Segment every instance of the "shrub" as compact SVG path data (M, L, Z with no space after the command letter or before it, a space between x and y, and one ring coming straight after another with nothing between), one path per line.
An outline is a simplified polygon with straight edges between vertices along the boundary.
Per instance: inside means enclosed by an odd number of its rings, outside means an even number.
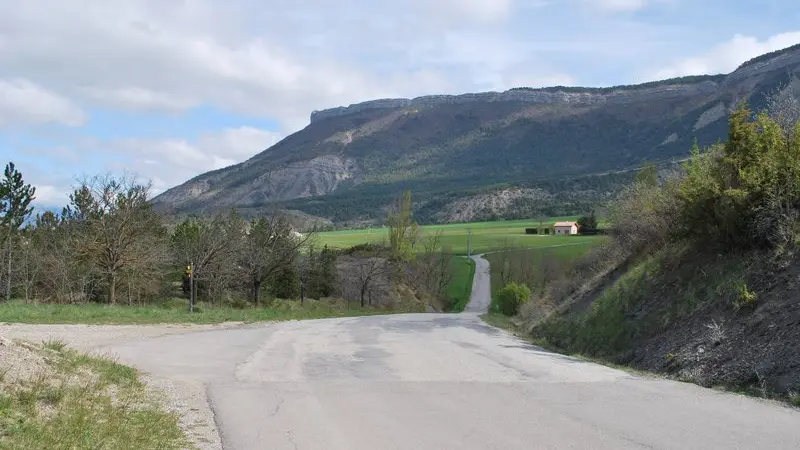
M670 240L672 232L676 225L679 216L680 204L677 193L678 181L671 179L666 182L664 186L654 186L641 183L636 183L623 190L617 200L609 208L609 218L613 225L612 234L617 244L631 252L636 253L665 246Z
M592 210L590 214L580 217L577 223L578 223L579 229L596 230L598 226L598 221L594 210Z
M718 345L724 340L725 336L725 331L721 324L717 323L716 321L712 321L710 324L706 324L706 326L709 330L708 335L710 340L713 345Z
M740 283L736 285L736 296L734 302L734 309L738 310L745 307L751 307L755 306L757 299L757 294L754 292L749 290L745 283Z
M249 308L252 305L248 301L239 296L236 296L225 299L224 304L228 307L235 309L239 309L241 310Z
M377 256L382 255L388 252L387 247L383 245L374 243L361 243L363 244L358 244L346 249L340 251L345 255L372 256Z
M526 285L513 282L509 283L497 293L497 301L498 307L501 313L508 316L516 315L521 305L527 302L531 294L531 289Z
M685 164L686 176L680 185L681 215L680 229L684 236L695 238L706 245L715 244L723 249L764 247L779 248L794 244L794 226L798 218L798 207L800 197L800 126L787 131L773 118L762 112L754 120L749 109L741 107L730 116L728 142L701 153L695 145L690 160Z

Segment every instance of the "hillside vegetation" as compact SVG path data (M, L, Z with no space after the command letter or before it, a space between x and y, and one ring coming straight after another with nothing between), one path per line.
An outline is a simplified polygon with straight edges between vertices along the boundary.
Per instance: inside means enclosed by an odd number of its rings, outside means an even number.
M416 218L422 223L579 214L614 197L635 175L631 171L651 161L666 166L686 158L694 139L703 147L725 138L727 116L741 99L761 108L769 91L796 79L800 61L800 50L794 48L765 56L728 75L688 77L638 85L595 89L571 87L536 89L514 89L503 92L379 100L313 113L311 124L244 162L199 176L158 196L156 210L171 214L207 212L235 207L248 217L276 208L299 211L339 223L382 222L388 205L404 190L414 189ZM468 218L459 214L468 209Z
M189 217L173 225L153 211L148 185L127 177L98 176L85 180L70 196L70 203L59 213L48 211L32 216L36 188L26 183L12 162L8 164L0 181L0 283L5 302L0 305L0 321L123 323L246 321L327 317L396 311L448 310L464 302L465 286L451 286L454 279L462 280L469 267L453 263L453 255L438 233L425 235L411 218L411 193L404 196L388 214L388 246L363 245L359 248L335 249L317 243L317 231L297 232L286 215L277 213L247 220L234 210Z
M800 271L798 244L800 229L800 110L797 99L786 89L772 96L765 110L754 115L745 105L738 108L729 118L727 142L700 149L695 146L682 174L662 182L643 176L622 192L609 211L613 230L610 241L588 253L556 281L522 307L520 315L525 331L546 344L569 352L599 357L639 368L658 371L708 386L721 386L795 399L800 389Z

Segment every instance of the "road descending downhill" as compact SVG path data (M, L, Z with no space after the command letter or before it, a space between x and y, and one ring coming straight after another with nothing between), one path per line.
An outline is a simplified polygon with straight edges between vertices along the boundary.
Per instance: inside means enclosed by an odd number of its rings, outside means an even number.
M103 349L157 377L204 388L224 449L324 450L633 449L750 449L800 449L800 412L785 406L672 381L643 377L542 350L483 323L477 315L488 307L488 262L477 256L473 302L465 314L414 314L241 325L236 328L199 330L103 341ZM58 328L63 336L51 335L46 326L0 325L0 333L21 338L59 337L69 341L71 336L108 332L109 327Z
M489 262L480 255L475 255L470 257L475 262L475 271L470 299L465 309L465 313L475 313L484 314L489 310L491 299L490 267Z

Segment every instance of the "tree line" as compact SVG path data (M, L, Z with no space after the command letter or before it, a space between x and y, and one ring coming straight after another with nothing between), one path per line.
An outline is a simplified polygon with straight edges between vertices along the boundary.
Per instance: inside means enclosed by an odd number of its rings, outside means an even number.
M258 306L264 292L284 298L318 298L332 295L337 288L336 253L328 248L313 249L315 230L300 234L295 231L287 218L279 214L246 220L234 211L202 217L189 217L172 227L152 209L149 185L129 177L97 176L82 182L69 196L69 204L59 212L47 211L32 215L31 203L35 197L35 188L25 183L13 163L8 163L0 188L0 223L2 227L3 271L0 283L5 289L5 297L56 303L99 302L109 304L142 304L187 293L187 267L193 267L193 287L201 300L210 302L245 301Z
M317 244L318 231L314 228L300 232L294 229L288 217L278 212L247 220L234 210L187 217L173 224L154 211L150 199L150 185L127 176L97 176L82 181L69 196L69 203L60 212L46 211L34 214L31 205L35 197L35 188L25 182L13 163L8 163L0 188L0 237L2 274L0 280L6 299L67 304L93 302L111 305L142 305L180 296L207 303L240 307L266 305L265 298L300 299L341 298L367 306L385 306L396 297L396 287L404 285L411 288L418 303L438 300L446 308L445 290L451 279L451 252L441 248L440 234L423 236L412 216L410 191L401 196L390 210L387 221L390 231L389 242L350 249L331 249Z

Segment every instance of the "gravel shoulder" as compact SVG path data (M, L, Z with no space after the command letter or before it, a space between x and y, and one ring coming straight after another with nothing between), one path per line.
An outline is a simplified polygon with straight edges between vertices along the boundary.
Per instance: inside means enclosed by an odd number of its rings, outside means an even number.
M37 343L52 340L58 340L77 350L96 355L117 356L112 348L119 345L169 336L204 331L231 329L242 325L238 323L227 323L212 325L45 325L21 324L0 324L0 341L20 340ZM152 390L154 395L163 400L166 408L180 415L182 428L200 450L218 450L222 449L219 433L207 397L204 383L180 377L167 377L145 374L143 379ZM26 357L14 359L14 372L23 373L36 371L39 363L35 358ZM130 361L120 360L121 363L130 364Z

